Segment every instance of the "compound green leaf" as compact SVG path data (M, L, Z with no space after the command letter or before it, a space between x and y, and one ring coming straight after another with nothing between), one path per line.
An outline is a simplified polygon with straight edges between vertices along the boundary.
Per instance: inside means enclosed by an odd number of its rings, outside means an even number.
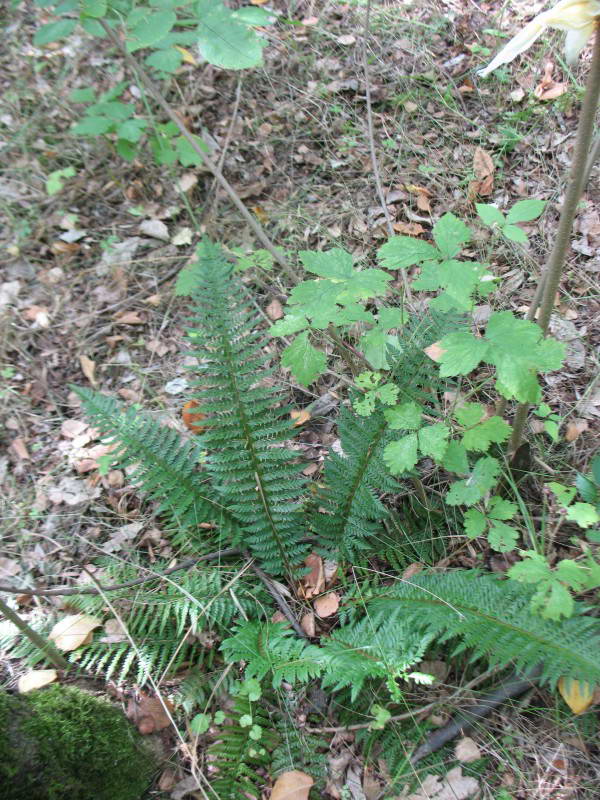
M389 425L392 430L415 430L419 428L422 420L423 408L413 401L410 401L385 410L384 414Z
M206 61L222 68L238 70L257 66L262 63L262 51L266 43L252 28L247 25L219 0L199 0L196 4L196 12L200 22L197 30L199 51Z
M290 314L286 314L284 318L278 320L270 327L269 332L272 337L288 336L298 332L307 328L308 322L305 316L301 314L292 313Z
M326 368L326 357L324 353L310 344L308 336L308 331L304 331L288 346L283 350L281 360L282 366L290 368L294 376L302 385L307 386L311 384Z
M463 521L465 534L472 539L482 535L485 531L487 527L487 520L484 514L476 508L470 508L465 513Z
M145 63L149 66L159 71L167 73L174 73L180 66L183 60L183 57L180 51L173 47L157 50L152 53L145 59Z
M488 534L488 541L492 549L498 552L508 552L514 549L517 544L519 536L519 532L514 528L501 521L492 520Z
M499 496L495 496L490 499L489 512L490 517L499 520L507 520L513 518L518 508L516 504Z
M510 434L511 427L497 415L490 418L465 431L462 442L466 450L486 452L488 450L491 443L499 443L505 441Z
M505 224L506 221L503 213L496 207L490 204L484 204L476 203L476 210L478 215L483 222L490 227L496 225L502 228Z
M439 344L440 348L444 351L439 359L441 377L449 377L459 375L467 375L486 357L488 350L488 343L483 339L477 338L467 331L459 331L443 337Z
M567 510L567 519L574 522L580 527L585 529L599 522L600 522L600 515L594 506L588 503L578 502L570 506Z
M346 280L354 275L353 259L352 255L340 248L334 248L327 251L300 251L298 255L305 269L309 272L317 275L323 278L328 278L334 281L339 280Z
M500 464L496 458L484 457L477 461L469 477L465 480L458 481L453 484L446 496L445 500L448 505L458 505L462 504L470 506L478 502L496 485L500 470Z
M395 270L405 268L440 257L438 250L430 243L408 236L394 236L378 249L378 258L383 268Z
M510 225L506 224L502 230L502 234L508 239L517 243L525 244L528 242L528 238L526 234L522 229L515 225Z
M454 411L454 415L457 422L463 427L468 428L478 424L484 416L486 412L484 406L478 403L466 403Z
M433 226L433 236L438 248L444 259L453 259L461 250L463 245L471 239L471 232L465 223L453 214L448 212L442 216L440 220Z
M448 445L448 438L450 434L450 429L442 423L436 423L421 428L418 433L419 449L424 456L428 456L434 459L438 463L442 461Z
M521 222L528 222L537 219L542 213L546 204L544 201L537 199L525 199L515 203L507 214L507 221L510 225Z
M469 472L469 465L466 450L462 444L456 440L451 440L448 444L443 458L442 465L445 469L456 474L463 475Z

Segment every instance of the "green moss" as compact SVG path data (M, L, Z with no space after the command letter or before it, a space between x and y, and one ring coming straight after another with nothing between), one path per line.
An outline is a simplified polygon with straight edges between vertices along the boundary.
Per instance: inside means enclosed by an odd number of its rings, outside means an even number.
M2 800L125 800L139 800L149 785L155 764L147 745L118 709L80 690L56 685L24 696L12 696L0 693L0 782L4 785Z

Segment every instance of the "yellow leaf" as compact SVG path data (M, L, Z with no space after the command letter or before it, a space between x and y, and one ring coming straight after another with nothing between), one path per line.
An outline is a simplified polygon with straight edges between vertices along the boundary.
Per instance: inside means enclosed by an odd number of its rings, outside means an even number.
M175 45L175 47L181 54L183 58L184 63L187 63L196 66L198 65L198 63L194 56L186 49L180 46Z
M273 787L271 795L271 800L308 800L310 789L314 783L313 777L299 770L291 770L281 774L276 781Z
M561 695L574 714L578 714L583 713L592 704L594 695L594 687L587 683L583 683L572 679L563 677L559 679L558 686Z
M44 670L32 670L19 678L18 685L18 689L19 693L23 694L42 687L54 682L57 678L57 671L54 669L48 669Z
M75 615L70 615L57 622L50 633L48 638L53 641L55 645L58 649L66 652L74 650L81 646L90 642L92 637L92 633L94 629L102 625L102 621L96 618L83 614L77 614Z

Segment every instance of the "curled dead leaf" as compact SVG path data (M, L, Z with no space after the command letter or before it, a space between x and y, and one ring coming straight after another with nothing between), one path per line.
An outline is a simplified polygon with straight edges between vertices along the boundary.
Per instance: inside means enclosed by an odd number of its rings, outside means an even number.
M54 669L48 669L46 670L32 670L20 677L18 683L18 690L21 695L43 687L57 680L57 671Z
M273 787L271 794L271 800L308 800L310 790L314 783L314 779L309 775L299 770L292 770L283 773L278 777Z
M325 618L333 615L338 611L340 603L340 598L336 591L319 596L314 603L314 608L316 612L320 617Z
M72 651L85 644L87 644L92 640L93 630L102 625L102 621L94 617L84 614L76 614L65 617L54 625L48 637L55 645L60 650L67 652Z
M300 410L292 410L290 413L290 417L294 422L294 427L298 427L306 422L311 419L311 415L309 411L305 409Z

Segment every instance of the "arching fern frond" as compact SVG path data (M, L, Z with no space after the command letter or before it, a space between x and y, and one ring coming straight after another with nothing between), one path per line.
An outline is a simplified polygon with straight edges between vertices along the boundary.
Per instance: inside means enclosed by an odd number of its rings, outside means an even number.
M267 367L262 332L256 329L260 321L248 302L243 285L236 278L221 249L205 240L199 248L197 262L194 268L194 314L188 336L199 363L200 379L196 381L196 398L209 418L207 429L199 438L204 449L208 450L207 468L224 503L244 526L246 543L265 569L272 574L291 573L308 551L302 540L304 533L298 501L304 486L295 463L296 454L282 445L293 436L292 423L284 416L285 409L275 409L279 398L268 382L272 370Z
M418 576L396 584L379 597L369 601L366 610L382 636L399 624L410 624L435 635L438 643L453 639L459 640L454 653L469 649L474 658L485 658L491 665L503 666L512 664L519 669L526 670L543 664L541 679L553 687L562 675L593 684L600 684L600 621L580 615L559 622L546 620L532 613L530 607L532 590L515 582L503 580L494 575L481 575L473 571L458 571L452 573Z
M81 398L86 416L92 423L116 448L110 455L119 468L135 467L130 477L150 498L160 502L158 513L165 514L180 531L189 532L198 540L199 523L216 523L228 544L237 542L239 527L231 514L220 501L219 497L198 469L201 449L196 438L186 442L174 429L161 424L135 409L125 407L114 399L85 388L72 387ZM184 535L178 541L185 541Z

